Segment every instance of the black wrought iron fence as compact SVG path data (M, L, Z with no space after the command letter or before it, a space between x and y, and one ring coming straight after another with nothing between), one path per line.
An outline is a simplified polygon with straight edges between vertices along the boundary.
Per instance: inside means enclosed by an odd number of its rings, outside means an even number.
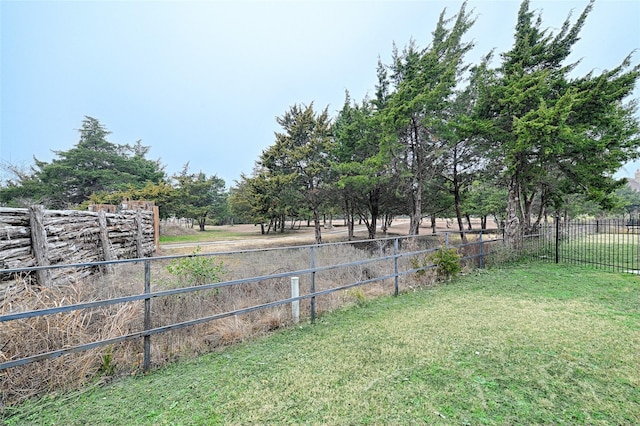
M573 220L566 222L560 220L543 225L535 232L523 238L523 255L559 263L568 263L580 265L588 265L616 272L640 273L640 221L628 219L594 219L590 220Z

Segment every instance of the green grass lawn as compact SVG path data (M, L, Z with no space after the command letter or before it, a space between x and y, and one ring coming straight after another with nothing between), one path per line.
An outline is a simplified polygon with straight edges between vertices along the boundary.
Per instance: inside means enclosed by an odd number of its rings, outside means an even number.
M179 243L204 242L226 240L230 240L247 238L251 238L252 235L241 232L234 232L226 230L208 229L204 231L200 231L190 234L168 236L164 234L160 236L160 244ZM259 228L255 236L260 236Z
M568 262L588 263L602 267L607 267L621 271L636 270L640 269L639 259L640 255L639 239L637 234L595 234L572 239L565 241L561 241L558 254Z
M119 379L110 384L79 392L42 398L17 407L6 408L7 425L43 424L70 425L124 424L136 425L269 424L431 424L476 425L551 424L628 425L640 423L640 280L637 276L608 273L582 267L538 263L472 273L453 282L389 298L381 298L356 307L321 316L315 325L306 324L141 376Z

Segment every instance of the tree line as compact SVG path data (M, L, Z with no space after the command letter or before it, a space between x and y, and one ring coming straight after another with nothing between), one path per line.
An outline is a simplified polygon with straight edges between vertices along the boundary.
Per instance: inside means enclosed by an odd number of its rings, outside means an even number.
M148 148L140 144L120 146L105 142L108 133L96 119L85 118L79 143L71 151L55 152L59 158L50 163L37 161L29 173L19 173L0 190L0 202L9 203L26 198L47 200L52 206L111 200L113 196L155 200L164 216L193 217L203 229L208 218L260 224L265 232L280 231L303 220L314 222L316 241L321 243L321 221L327 214L344 216L352 239L355 221L365 222L371 239L379 228L386 229L395 216L408 215L410 234L417 235L424 218L454 217L463 240L472 216L480 217L484 227L489 216L502 223L508 244L517 246L522 235L533 232L548 215L564 215L620 207L620 197L633 196L624 190L625 181L612 177L623 164L638 157L640 131L635 100L628 100L640 75L640 65L632 65L631 54L612 70L575 76L576 63L567 60L593 5L591 0L573 23L570 14L556 33L544 28L541 12L532 11L528 0L523 1L519 9L512 48L498 55L491 51L477 64L467 63L465 57L474 47L465 37L475 21L465 2L452 17L443 9L433 31L430 44L421 48L413 40L401 49L394 45L389 65L379 60L374 96L355 101L347 91L342 109L332 118L326 108L318 110L313 103L293 105L275 120L282 129L275 133L275 142L261 153L251 174L244 174L227 193L222 179L188 171L188 164L177 176L165 177L160 163L145 159Z
M138 141L133 145L112 143L107 138L110 133L98 119L86 116L82 123L79 142L67 151L54 151L56 158L50 162L41 161L34 157L34 165L27 170L11 165L7 166L13 177L5 182L0 189L0 205L12 207L24 207L39 203L51 209L85 209L91 204L110 204L119 205L124 199L153 201L158 205L161 218L175 217L191 219L198 223L200 230L204 230L207 220L225 220L227 207L227 195L224 180L215 176L207 176L201 172L190 172L188 164L184 165L180 173L168 177L160 160L146 159L150 147Z
M597 75L592 72L580 77L571 76L577 64L566 61L593 6L591 1L573 24L569 16L556 34L544 29L541 15L530 10L527 0L519 8L512 49L501 54L494 67L492 51L474 66L465 62L465 56L474 46L463 38L475 21L464 3L453 17L442 11L428 46L422 48L411 42L401 50L394 46L390 65L378 62L375 97L353 102L347 92L343 107L332 122L326 110L314 111L314 105L293 105L278 121L282 128L273 145L262 153L251 176L243 176L230 195L232 211L249 219L283 225L286 218L312 217L316 228L316 241L321 242L319 212L339 211L345 215L351 236L355 219L365 221L372 239L380 221L383 229L397 214L410 216L410 234L417 235L423 218L454 217L463 238L470 214L485 219L492 215L503 223L507 241L514 247L522 235L533 232L547 215L568 212L579 200L584 208L615 208L617 192L625 183L612 177L625 162L638 157L639 128L635 101L626 101L640 75L640 66L632 66L630 55L617 67Z

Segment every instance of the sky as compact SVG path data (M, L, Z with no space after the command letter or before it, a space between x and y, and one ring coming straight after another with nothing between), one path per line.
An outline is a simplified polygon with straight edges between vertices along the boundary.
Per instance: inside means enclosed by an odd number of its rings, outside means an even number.
M150 148L147 158L160 161L169 175L180 171L188 162L190 171L219 176L231 187L242 173L250 175L261 152L275 142L274 132L281 130L275 120L295 104L313 104L317 111L327 107L333 118L342 107L347 89L355 102L375 94L377 60L389 65L394 42L400 50L412 39L421 47L428 46L440 12L446 7L448 16L458 12L462 1L374 1L352 0L265 1L251 0L219 1L22 1L0 0L0 164L29 168L34 157L47 162L55 158L54 151L70 150L79 140L78 131L85 116L97 118L110 132L109 141L119 144L132 144L139 140ZM597 0L570 58L581 61L574 75L598 74L617 65L637 48L631 62L640 64L640 0ZM478 19L465 38L476 45L465 60L476 63L493 48L498 54L512 47L519 0L469 0L468 7ZM543 26L555 32L572 11L572 23L588 4L588 0L531 1L531 8L542 12ZM631 176L640 165L639 161L622 169L617 176ZM640 99L640 89L636 88L633 98Z

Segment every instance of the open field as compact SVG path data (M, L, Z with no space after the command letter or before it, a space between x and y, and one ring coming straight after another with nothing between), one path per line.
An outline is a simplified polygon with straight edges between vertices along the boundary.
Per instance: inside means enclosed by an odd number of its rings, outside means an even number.
M6 425L41 424L83 425L88 424L284 424L640 424L640 281L637 276L608 273L565 265L527 264L508 268L474 272L451 283L405 293L397 298L385 297L320 317L317 323L290 328L186 362L177 363L147 375L119 379L106 386L95 386L80 392L54 395L6 409Z
M198 246L203 253L219 251L263 248L280 246L314 244L314 225L308 227L304 224L300 228L292 229L287 228L284 233L275 232L265 235L260 234L260 227L250 224L235 225L207 226L205 232L200 232L194 229L173 230L164 234L162 228L160 240L161 254L189 254ZM334 221L332 227L322 228L322 237L324 242L347 241L347 229L341 221ZM392 226L388 229L387 236L408 235L409 220L405 218L398 218L393 221ZM457 226L453 220L438 219L436 223L438 232L456 232ZM365 239L369 236L365 225L355 225L355 238L360 239ZM432 231L429 221L424 220L420 230L421 235L429 235ZM471 219L475 231L480 229L479 219ZM487 226L492 230L496 230L494 221L489 221ZM377 238L385 237L384 233L379 230Z

